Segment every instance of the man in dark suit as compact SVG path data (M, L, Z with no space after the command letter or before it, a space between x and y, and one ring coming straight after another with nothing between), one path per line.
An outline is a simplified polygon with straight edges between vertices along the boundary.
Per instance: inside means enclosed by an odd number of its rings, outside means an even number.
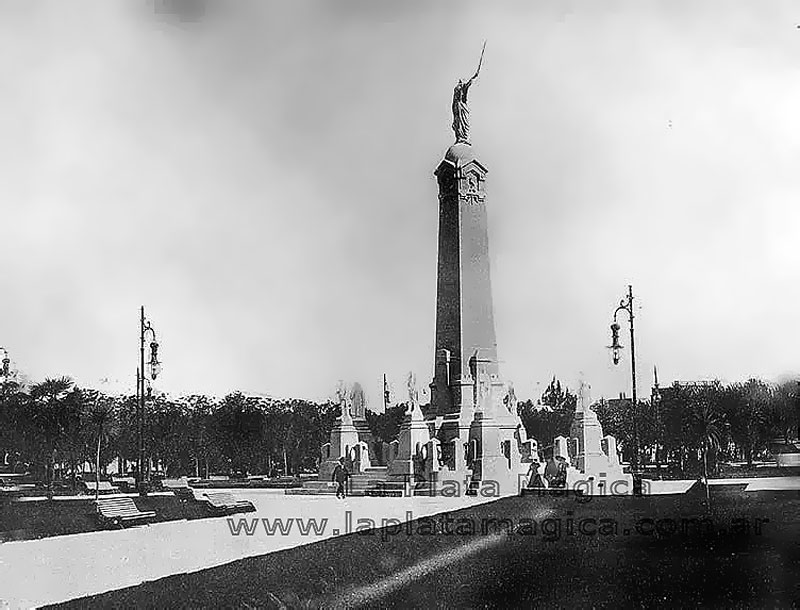
M336 466L332 474L332 481L337 482L336 497L343 499L346 497L346 482L350 475L350 474L345 466L345 461L344 457L340 457L339 462Z

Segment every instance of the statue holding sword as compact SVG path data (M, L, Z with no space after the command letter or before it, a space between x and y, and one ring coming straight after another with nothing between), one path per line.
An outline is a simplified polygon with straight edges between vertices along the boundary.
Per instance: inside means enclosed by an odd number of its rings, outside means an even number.
M469 109L467 103L467 96L469 88L479 74L486 45L485 40L483 46L476 73L469 80L465 82L460 79L454 89L452 106L453 114L453 122L452 127L455 133L456 139L456 143L465 143L469 144Z

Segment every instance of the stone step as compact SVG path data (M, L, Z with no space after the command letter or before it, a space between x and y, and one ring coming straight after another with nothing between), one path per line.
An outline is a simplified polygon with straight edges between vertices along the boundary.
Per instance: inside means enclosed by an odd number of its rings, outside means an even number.
M315 489L311 488L292 488L285 490L285 495L299 495L303 496L312 495L327 495L331 496L335 495L335 488L329 490L320 488ZM359 489L354 490L350 489L347 494L349 496L366 496L365 490Z
M376 485L376 481L351 481L349 485L349 489L356 490L361 490L377 488L383 487L379 481Z
M374 482L378 482L386 480L386 477L365 475L359 474L351 475L349 479L351 481L361 481Z
M372 485L369 489L365 490L365 495L383 497L402 497L405 493L405 485L401 482L393 482L384 481Z
M304 481L302 489L328 489L335 490L335 485L333 482L319 481Z
M374 489L365 490L364 493L365 496L374 497L403 497L404 494L403 490L392 489L388 489L372 488Z
M352 475L350 479L351 484L360 483L367 483L371 484L378 483L386 481L385 477L368 476L360 475Z

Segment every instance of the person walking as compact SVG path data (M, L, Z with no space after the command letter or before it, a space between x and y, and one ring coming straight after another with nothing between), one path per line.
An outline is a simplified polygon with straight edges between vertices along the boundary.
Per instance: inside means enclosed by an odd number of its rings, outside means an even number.
M343 499L346 497L346 484L347 480L350 476L350 474L345 466L345 457L340 457L339 462L336 466L332 474L332 481L337 482L336 497Z

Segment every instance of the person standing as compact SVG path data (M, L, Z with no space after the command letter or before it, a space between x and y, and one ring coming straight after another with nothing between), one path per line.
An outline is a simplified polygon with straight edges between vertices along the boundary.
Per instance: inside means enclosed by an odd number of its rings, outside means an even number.
M557 459L557 464L558 468L556 480L554 486L560 488L565 488L567 481L567 464L566 459L559 455Z
M340 457L339 462L336 466L332 474L332 481L337 482L336 497L343 499L346 497L346 484L347 480L350 476L350 474L345 466L345 457Z
M531 463L528 473L529 480L528 487L533 488L539 488L537 489L547 488L548 486L545 480L539 473L540 463L535 461Z
M555 457L555 456L551 454L548 459L546 464L544 473L544 477L547 481L549 487L554 487L556 481L558 477L558 462Z

